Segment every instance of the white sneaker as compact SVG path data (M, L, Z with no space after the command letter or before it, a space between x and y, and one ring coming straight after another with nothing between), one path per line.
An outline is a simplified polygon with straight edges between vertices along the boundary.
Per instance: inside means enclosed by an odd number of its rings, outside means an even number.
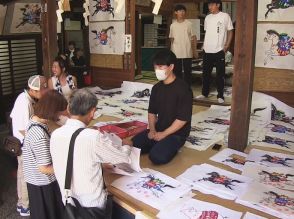
M219 98L217 99L218 103L222 104L223 102L224 104L224 99L223 98Z
M17 212L21 213L19 212L21 212L22 206L17 205Z
M30 216L30 209L28 208L24 208L22 207L20 212L19 212L21 216L26 217Z
M195 97L197 98L195 99L203 99L207 98L207 97L203 95L199 95Z

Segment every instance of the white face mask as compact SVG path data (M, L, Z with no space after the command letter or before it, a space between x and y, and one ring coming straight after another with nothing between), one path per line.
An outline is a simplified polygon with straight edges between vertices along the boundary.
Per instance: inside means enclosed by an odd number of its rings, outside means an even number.
M165 69L155 69L156 76L159 81L163 81L164 80L167 78L166 71Z

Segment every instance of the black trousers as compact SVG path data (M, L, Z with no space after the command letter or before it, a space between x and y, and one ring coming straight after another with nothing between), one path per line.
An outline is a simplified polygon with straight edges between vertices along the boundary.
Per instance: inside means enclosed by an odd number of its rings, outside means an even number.
M185 141L186 140L182 137L177 135L171 135L165 138L160 141L157 141L149 139L148 136L149 130L146 130L142 132L133 137L132 141L134 146L141 149L141 153L144 154L149 153L149 157L151 161L155 164L165 164L172 160L176 155L179 149L184 145Z
M225 54L223 50L217 53L204 53L203 60L203 80L202 95L207 96L208 96L210 89L211 75L214 65L216 68L216 81L217 91L218 93L217 98L224 98L223 94L224 92L225 71Z
M182 78L187 82L189 86L191 86L192 76L192 58L186 58L182 59L177 59L174 72L177 77ZM184 73L183 75L183 71L184 69Z
M42 186L38 186L27 183L28 192L30 205L30 218L33 219L58 219L62 218L64 207L62 200L61 195L57 181L55 181L48 185Z

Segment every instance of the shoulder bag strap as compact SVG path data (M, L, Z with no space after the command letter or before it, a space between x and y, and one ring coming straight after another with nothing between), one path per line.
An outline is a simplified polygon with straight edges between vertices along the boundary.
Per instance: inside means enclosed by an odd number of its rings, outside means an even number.
M80 132L84 130L86 128L80 128L74 132L71 138L69 147L67 163L66 170L65 185L64 189L69 190L70 190L71 184L72 175L73 167L73 163L74 147L75 141L77 137L80 133Z

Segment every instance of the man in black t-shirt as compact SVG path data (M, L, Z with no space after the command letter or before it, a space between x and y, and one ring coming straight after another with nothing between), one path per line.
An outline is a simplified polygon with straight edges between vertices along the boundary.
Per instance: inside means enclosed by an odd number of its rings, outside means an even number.
M179 78L177 78L173 72L174 66L176 62L176 57L174 53L167 49L161 51L156 54L153 60L154 69L155 69L156 76L159 81L152 89L149 105L148 114L149 129L135 136L132 140L134 146L141 149L141 153L149 153L150 160L155 164L165 164L172 160L179 150L184 144L190 132L191 127L192 105L192 91L186 82Z

